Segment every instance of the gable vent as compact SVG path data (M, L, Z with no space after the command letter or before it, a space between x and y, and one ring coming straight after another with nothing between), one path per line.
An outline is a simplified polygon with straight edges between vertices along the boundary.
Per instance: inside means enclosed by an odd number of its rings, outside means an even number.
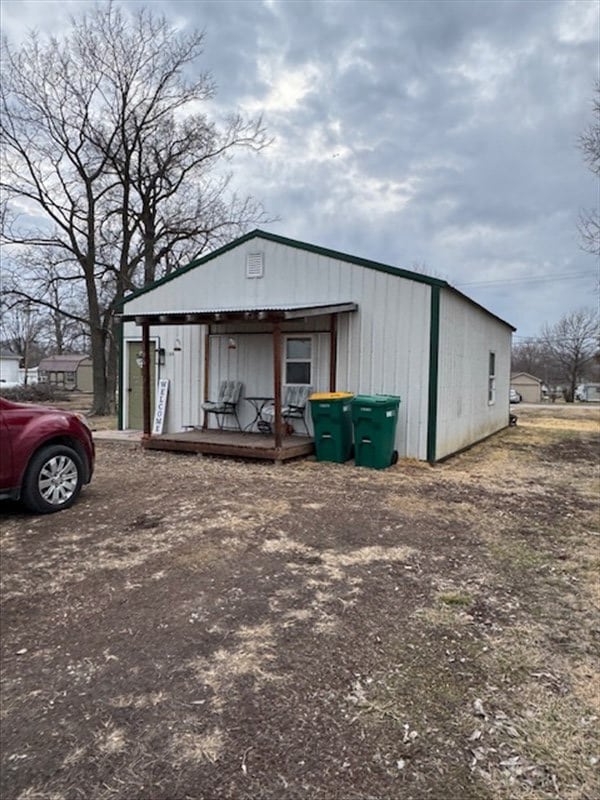
M262 278L264 274L264 253L261 252L257 253L249 253L246 257L246 278Z

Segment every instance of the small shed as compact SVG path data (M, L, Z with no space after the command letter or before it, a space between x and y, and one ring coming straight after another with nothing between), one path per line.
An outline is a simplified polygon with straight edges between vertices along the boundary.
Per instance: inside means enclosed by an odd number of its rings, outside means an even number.
M348 391L357 394L384 394L401 396L396 438L398 455L436 462L508 426L512 326L441 279L256 230L127 296L120 307L123 324L120 387L120 428L143 428L145 446L217 452L186 436L186 429L215 430L215 421L202 412L202 402L214 399L223 380L238 380L244 385L239 410L242 431L251 433L255 409L245 398L271 395L277 402L289 385L309 385L312 391ZM163 415L163 435L151 435L153 395L161 379L169 380L169 396ZM276 424L269 458L281 459L286 444ZM220 451L234 455L245 455L240 436ZM287 439L300 441L302 430Z
M540 379L526 372L519 372L511 375L511 387L515 389L521 396L523 402L534 403L542 403L542 395L543 381Z
M5 385L17 385L20 381L19 366L21 361L21 357L7 350L0 350L0 384Z
M93 378L92 359L86 354L60 354L46 357L39 362L38 369L38 382L45 383L70 391L76 390L88 393L93 391Z

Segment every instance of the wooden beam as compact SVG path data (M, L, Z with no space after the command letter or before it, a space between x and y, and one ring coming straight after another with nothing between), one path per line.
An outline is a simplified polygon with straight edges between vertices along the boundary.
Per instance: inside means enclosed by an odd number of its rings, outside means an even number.
M142 373L143 395L143 434L144 438L149 438L151 434L151 413L150 366L150 351L149 322L145 319L142 325L142 337L143 359Z
M204 375L203 386L204 402L209 401L209 380L210 360L209 356L210 340L210 324L204 337ZM208 414L204 413L203 425L202 426L205 431L208 427Z
M337 316L333 313L330 318L330 364L329 387L329 392L335 392L336 390L337 353Z
M282 399L282 348L281 325L278 321L273 324L272 338L273 340L273 361L274 389L273 393L274 399L274 423L275 451L281 450L282 442L282 417L281 413Z

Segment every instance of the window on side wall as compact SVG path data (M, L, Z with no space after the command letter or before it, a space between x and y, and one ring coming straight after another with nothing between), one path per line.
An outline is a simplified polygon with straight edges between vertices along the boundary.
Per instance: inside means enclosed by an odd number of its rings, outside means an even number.
M298 385L311 385L312 381L312 341L311 337L290 337L286 337L285 350L285 363L284 368L285 384Z
M488 378L488 404L490 405L495 403L496 393L496 384L495 353L490 351L489 355Z

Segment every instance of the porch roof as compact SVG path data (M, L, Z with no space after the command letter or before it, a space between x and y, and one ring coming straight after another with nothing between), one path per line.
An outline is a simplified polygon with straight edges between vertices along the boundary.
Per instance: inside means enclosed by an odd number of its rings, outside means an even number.
M275 322L356 311L358 307L357 303L350 301L325 304L290 304L253 307L201 308L190 310L177 310L129 313L125 313L118 315L122 321L133 321L138 325L149 324L160 325L205 324L221 323L231 321L268 321Z

